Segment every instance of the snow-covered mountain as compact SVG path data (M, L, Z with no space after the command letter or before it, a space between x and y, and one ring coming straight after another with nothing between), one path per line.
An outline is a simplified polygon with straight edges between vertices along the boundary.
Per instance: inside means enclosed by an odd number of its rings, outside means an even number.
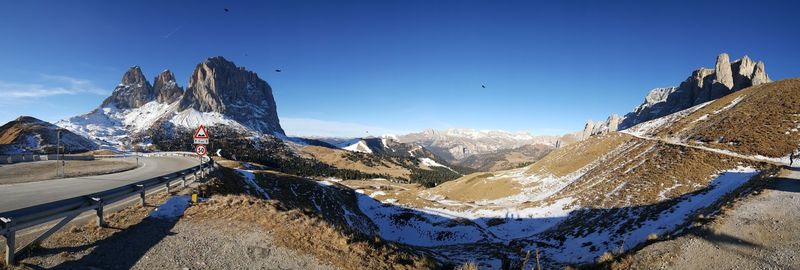
M86 114L59 121L57 125L89 138L101 145L116 148L128 148L130 144L130 135L140 133L156 126L167 125L192 129L202 124L207 126L222 125L246 132L280 136L285 136L279 122L271 87L254 72L246 70L219 56L209 58L197 65L189 81L189 86L185 92L176 82L173 74L168 70L161 72L155 79L155 86L152 86L138 66L131 67L124 75L120 83L109 97L96 109Z
M52 124L33 117L25 116L20 117L1 126L0 127L0 155L34 153L55 153L58 136L58 126ZM62 150L68 153L72 153L83 152L97 149L97 145L91 141L74 133L65 130L60 133L60 142L62 146Z
M421 132L402 135L397 137L400 142L411 143L416 143L432 151L439 156L449 161L458 160L473 155L494 152L499 150L517 148L525 145L534 144L543 144L553 146L563 143L563 140L571 141L571 139L560 136L535 136L525 132L517 132L515 133L497 130L458 129L452 128L451 129L441 130L427 129Z

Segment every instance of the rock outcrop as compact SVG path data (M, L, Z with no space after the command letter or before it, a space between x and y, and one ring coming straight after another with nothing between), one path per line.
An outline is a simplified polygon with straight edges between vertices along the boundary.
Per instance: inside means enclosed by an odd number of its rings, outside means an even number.
M704 68L697 69L683 82L678 87L664 88L656 88L650 92L643 103L626 115L619 125L619 129L625 129L640 123L677 112L699 104L719 98L739 90L752 86L770 82L769 78L765 71L763 62L755 62L746 56L738 60L730 62L728 54L722 53L717 58L714 69Z
M163 70L154 80L154 90L155 100L159 102L159 103L170 104L180 99L183 94L183 89L177 85L174 74L169 70Z
M583 131L582 132L582 139L585 139L590 137L591 136L594 129L594 124L592 120L588 120L584 127Z
M582 139L585 139L595 135L603 134L615 131L617 131L619 125L623 118L616 114L613 114L604 121L601 121L594 123L590 120L588 120L582 132Z
M155 99L154 95L153 88L143 74L139 66L133 66L125 73L119 85L113 90L112 95L105 100L102 104L101 107L115 106L116 108L123 109L137 108Z
M716 76L715 83L718 83L729 89L729 90L733 88L733 76L732 69L728 54L722 52L717 58L715 66L715 74ZM741 63L741 59L739 62Z
M233 63L220 56L209 58L196 66L191 76L187 90L180 101L179 110L193 109L202 112L214 112L222 114L249 128L263 133L284 135L278 119L276 106L271 87L254 72L247 70L243 67L238 67Z
M764 64L763 62L759 61L757 64L753 73L752 84L754 86L762 84L771 82L771 81L765 71Z

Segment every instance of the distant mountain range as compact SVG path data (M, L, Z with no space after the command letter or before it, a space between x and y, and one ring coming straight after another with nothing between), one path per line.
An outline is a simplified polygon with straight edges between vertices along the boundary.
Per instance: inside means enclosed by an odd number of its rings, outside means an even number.
M495 152L500 150L517 148L525 145L538 144L546 145L554 147L560 145L571 143L578 139L577 134L570 134L559 136L535 136L525 132L519 132L513 133L504 131L496 130L454 129L438 130L428 129L421 132L397 136L399 142L415 143L429 149L433 152L446 160L451 161L459 160L473 155L489 153Z

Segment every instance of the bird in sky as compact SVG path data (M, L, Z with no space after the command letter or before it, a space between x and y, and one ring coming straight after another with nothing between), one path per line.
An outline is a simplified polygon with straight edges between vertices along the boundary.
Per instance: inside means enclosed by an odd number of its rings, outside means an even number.
M226 12L229 12L229 9L228 8L224 8L225 13Z
M485 89L487 87L485 85L481 85L481 87Z
M280 69L275 69L275 72L282 72L282 70Z

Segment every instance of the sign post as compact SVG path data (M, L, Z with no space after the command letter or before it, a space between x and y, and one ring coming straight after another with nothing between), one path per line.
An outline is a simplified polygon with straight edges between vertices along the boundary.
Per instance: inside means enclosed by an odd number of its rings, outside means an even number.
M209 135L204 125L200 125L195 132L193 136L195 147L195 153L197 154L200 161L200 166L201 178L204 178L203 165L203 157L207 155L207 150L206 146L209 142Z

